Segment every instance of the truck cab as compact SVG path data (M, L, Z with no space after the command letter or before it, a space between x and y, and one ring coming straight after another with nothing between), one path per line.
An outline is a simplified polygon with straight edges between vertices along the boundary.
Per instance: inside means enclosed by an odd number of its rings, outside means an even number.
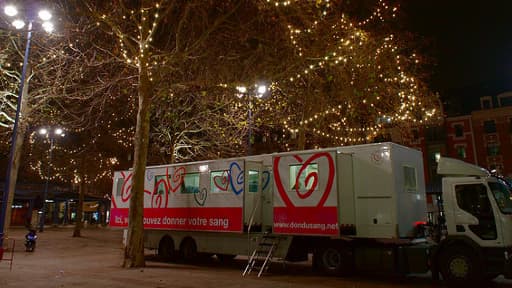
M492 175L485 169L456 159L448 158L441 158L438 165L437 173L443 176L442 182L444 211L441 215L443 230L436 253L437 267L445 279L453 281L461 281L487 279L491 279L501 274L508 278L512 277L511 273L512 231L512 193L510 185L502 179Z

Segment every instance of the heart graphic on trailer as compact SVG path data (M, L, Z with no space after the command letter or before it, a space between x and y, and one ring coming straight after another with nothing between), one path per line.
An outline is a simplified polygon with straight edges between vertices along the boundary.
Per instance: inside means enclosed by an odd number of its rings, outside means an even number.
M269 187L270 181L270 172L268 171L263 171L262 174L262 191L267 191L265 190Z
M226 171L222 174L224 175L216 176L214 176L213 179L214 184L219 190L224 191L228 191L229 181L228 173Z
M241 194L244 190L244 171L237 162L233 162L230 164L229 173L229 182L233 191L235 195L237 195Z
M167 207L169 195L168 193L169 189L168 188L168 184L165 179L159 179L155 184L154 190L151 194L151 202L152 208L160 208Z
M311 172L306 175L304 183L310 186L305 192L301 192L298 188L298 185L294 185L293 191L297 194L298 198L293 201L292 200L285 189L279 170L279 164L281 157L274 157L273 171L276 185L279 195L287 207L295 207L303 201L311 197L315 193L321 193L316 207L323 207L329 195L334 183L335 170L333 158L328 152L323 152L314 154L304 161L301 157L297 155L293 156L298 164L302 164L293 183L298 183L300 177L303 172L305 172L308 165L313 163L314 160L325 159L327 162L327 176L325 182L325 186L323 191L314 191L320 186L318 172Z
M202 188L198 193L194 193L194 199L199 206L204 206L205 203L208 195L207 189L206 188Z
M121 174L124 181L123 182L121 190L121 201L124 203L128 202L131 197L131 187L132 187L131 183L131 179L133 175L134 174L130 173L127 175L123 174L125 173L123 171Z
M175 169L174 174L172 174L172 179L169 179L168 185L171 192L175 193L178 189L180 189L184 181L185 167L178 167L180 168Z

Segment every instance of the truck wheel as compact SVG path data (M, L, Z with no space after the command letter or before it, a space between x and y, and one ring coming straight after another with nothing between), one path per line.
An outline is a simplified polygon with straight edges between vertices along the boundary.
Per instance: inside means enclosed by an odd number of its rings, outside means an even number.
M322 249L317 250L314 254L314 265L318 268L323 272L329 275L348 276L353 272L352 258L351 254L349 250L336 247L327 247Z
M481 280L479 276L481 272L479 262L474 253L474 252L469 249L458 248L450 247L440 255L440 271L444 279L449 282L454 283L473 282Z
M192 238L185 238L182 242L180 246L180 254L183 261L187 262L191 262L196 259L198 255L197 250L197 246L195 242Z
M158 250L158 256L165 260L169 261L170 259L171 261L174 256L174 243L173 239L169 236L165 236L160 240Z

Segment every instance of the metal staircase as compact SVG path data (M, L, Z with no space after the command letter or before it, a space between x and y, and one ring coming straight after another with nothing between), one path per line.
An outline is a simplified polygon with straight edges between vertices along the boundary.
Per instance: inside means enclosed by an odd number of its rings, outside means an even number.
M257 276L260 277L264 271L268 270L268 268L272 261L273 255L279 244L280 238L276 236L267 233L263 233L260 238L257 245L250 257L247 265L242 275L243 276L249 275L253 270L259 270Z

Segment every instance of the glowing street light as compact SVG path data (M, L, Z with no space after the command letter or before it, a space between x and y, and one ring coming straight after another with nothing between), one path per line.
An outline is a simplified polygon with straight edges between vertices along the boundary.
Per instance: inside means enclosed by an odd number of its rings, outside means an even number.
M17 15L18 11L16 7L12 5L8 5L4 7L4 12L7 16L12 17Z
M253 125L252 105L253 107L252 99L253 97L262 98L267 95L268 89L266 85L262 84L255 84L253 89L248 89L244 86L237 86L236 89L240 93L236 95L240 98L245 96L248 100L248 138L246 143L247 151L247 155L252 155L252 135Z
M46 32L51 33L54 28L53 24L49 20L53 17L50 11L45 9L41 9L37 14L40 20L42 21L41 26ZM18 15L18 10L15 6L11 5L4 6L4 12L8 17L13 17ZM20 18L15 18L11 24L18 30L24 28L26 24L25 21ZM28 30L31 30L33 22L35 22L35 17L29 15L27 20L28 22Z
M41 128L38 132L41 136L46 137L50 142L48 163L47 164L46 178L43 196L43 206L40 215L41 216L39 224L39 231L42 232L44 231L44 227L47 209L46 204L48 196L48 192L49 180L51 172L52 153L54 146L54 142L57 137L63 137L65 136L64 132L62 128Z
M18 10L16 6L12 5L6 5L4 8L4 13L9 17L17 17L11 22L14 28L19 29L23 29L26 25L25 21L28 21L27 30L27 37L24 56L17 101L17 106L14 121L10 152L4 191L3 193L0 214L0 250L3 246L4 230L5 226L7 210L12 208L8 206L9 194L15 192L15 183L11 184L11 176L15 154L17 149L15 144L18 136L18 128L20 112L25 81L26 81L26 72L28 64L33 27L34 23L39 22L34 11L27 9L25 15ZM47 21L51 19L52 16L49 10L41 10L38 12L39 18L42 22L42 28L47 32L53 30L53 25Z

